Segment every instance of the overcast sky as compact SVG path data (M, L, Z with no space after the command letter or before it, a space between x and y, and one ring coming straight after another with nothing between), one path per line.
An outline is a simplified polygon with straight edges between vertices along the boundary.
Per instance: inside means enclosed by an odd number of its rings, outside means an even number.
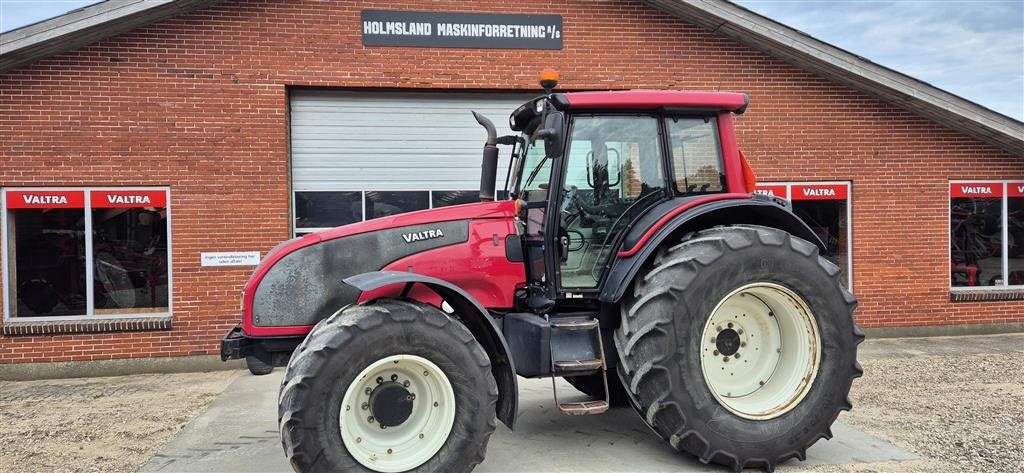
M844 49L1020 120L1024 120L1024 0L976 1L866 1L736 0L743 6ZM0 31L7 31L97 2L88 0L0 0Z

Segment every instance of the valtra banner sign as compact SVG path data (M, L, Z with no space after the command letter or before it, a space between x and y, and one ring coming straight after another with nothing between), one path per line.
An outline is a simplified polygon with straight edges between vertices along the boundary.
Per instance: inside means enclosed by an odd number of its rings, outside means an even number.
M367 46L397 46L420 47L524 49L546 49L559 50L563 48L562 29L562 15L521 14L493 14L471 13L363 10L361 20L363 44Z
M166 207L166 193L162 190L122 190L104 190L92 191L90 195L91 207L96 208L128 208L151 207Z
M953 198L995 198L1002 197L1003 193L1003 184L1000 182L976 182L972 183L954 183L950 184L950 193Z
M5 195L7 207L11 209L43 209L66 208L83 208L85 201L83 191L39 190L41 191L6 191Z
M844 200L848 198L848 189L846 184L808 184L806 185L791 185L792 200Z
M1020 182L1014 182L1008 183L1008 197L1024 197L1024 181Z
M753 194L765 195L789 200L788 189L786 185L757 185Z

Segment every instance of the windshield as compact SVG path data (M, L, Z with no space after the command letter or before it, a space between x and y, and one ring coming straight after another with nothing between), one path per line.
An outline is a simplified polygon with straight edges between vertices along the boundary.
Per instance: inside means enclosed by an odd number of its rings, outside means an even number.
M535 190L547 187L550 177L551 160L546 158L543 143L538 143L542 146L535 146L536 143L532 140L527 140L527 146L522 160L517 173L517 178L515 184L517 195L522 196L520 191L527 190Z

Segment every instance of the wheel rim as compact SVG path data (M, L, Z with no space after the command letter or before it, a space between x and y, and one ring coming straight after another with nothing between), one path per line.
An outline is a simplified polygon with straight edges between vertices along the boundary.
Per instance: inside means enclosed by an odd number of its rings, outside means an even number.
M441 369L427 359L413 355L394 355L379 360L363 370L347 388L340 407L339 423L343 442L349 453L362 465L372 470L382 472L400 472L418 467L433 457L446 441L452 429L455 415L455 400L452 385Z
M803 400L812 385L818 371L821 355L820 333L812 313L804 300L786 287L769 283L756 283L741 287L723 298L715 308L704 326L701 342L701 368L706 385L720 404L728 410L741 417L758 420L775 418L792 410Z

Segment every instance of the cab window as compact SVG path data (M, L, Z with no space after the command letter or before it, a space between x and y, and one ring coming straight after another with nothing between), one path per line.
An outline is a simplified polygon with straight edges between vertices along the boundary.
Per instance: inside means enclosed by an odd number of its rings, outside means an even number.
M680 194L696 194L722 192L724 188L724 176L722 164L722 156L716 119L712 117L667 117L666 124L670 143L675 189Z

